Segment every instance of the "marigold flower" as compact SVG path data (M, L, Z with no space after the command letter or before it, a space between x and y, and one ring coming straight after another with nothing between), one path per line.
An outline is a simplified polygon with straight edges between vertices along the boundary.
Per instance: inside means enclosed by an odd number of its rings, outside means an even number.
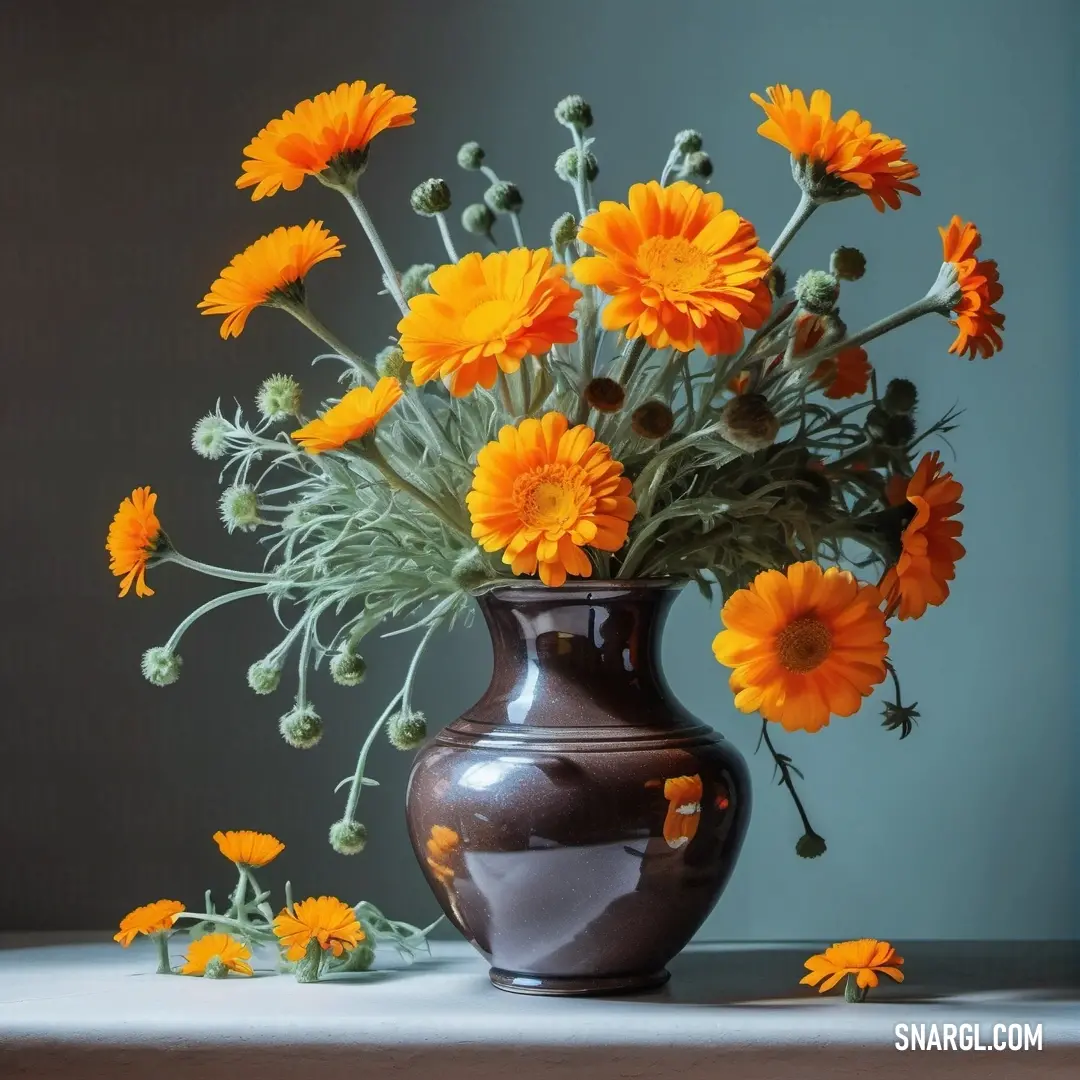
M831 399L843 399L867 392L872 369L865 350L857 346L843 350L834 356L821 360L810 377L823 387L824 396ZM800 315L796 323L793 356L797 358L813 350L821 341L828 327L824 317L808 314Z
M366 937L351 907L334 897L322 896L295 903L292 912L283 909L274 922L274 932L286 950L286 958L291 961L301 960L310 941L316 940L324 951L329 950L335 958L354 948Z
M120 921L118 933L113 938L124 947L128 947L137 935L142 934L148 935L165 932L171 930L178 915L186 909L181 902L173 900L160 900L151 904L139 907L130 912Z
M361 386L349 391L340 401L319 417L291 434L309 453L315 454L338 449L369 434L402 396L403 391L398 379L388 376L379 380L373 388Z
M368 90L366 82L359 80L350 84L342 83L334 90L300 102L281 116L269 122L244 150L243 174L235 181L238 188L254 187L252 201L275 194L281 187L290 192L299 188L306 176L313 175L335 182L345 182L363 172L369 142L382 131L412 124L416 105L414 97L399 95L381 83Z
M673 849L679 849L689 844L696 834L700 822L703 787L700 775L695 774L691 776L685 775L664 780L662 792L670 805L663 826L663 836L668 846Z
M895 612L901 620L921 617L929 605L941 605L949 595L949 583L955 576L955 564L966 552L957 538L962 534L963 524L954 517L964 508L959 501L964 489L949 473L943 472L939 453L935 451L924 455L906 487L906 501L915 506L915 514L901 536L902 553L896 565L888 570L881 581L880 589L886 600L886 610L890 615Z
M225 933L209 933L191 942L185 956L185 962L180 969L180 973L186 975L206 975L208 965L215 959L226 970L249 976L253 974L253 970L247 962L252 956L250 949L240 941Z
M598 211L582 220L578 239L594 248L596 255L577 259L572 270L579 283L596 285L613 298L602 310L602 324L606 330L623 330L628 338L644 337L653 348L671 347L689 352L697 346L709 355L735 353L741 344L744 327L758 328L771 308L771 296L765 280L771 265L768 254L759 246L753 225L725 206L721 196L681 180L663 188L655 181L631 187L627 204L602 200Z
M981 236L974 223L964 223L959 216L953 216L948 226L939 228L943 243L943 260L955 267L960 296L953 308L956 318L950 321L959 331L948 352L974 359L977 354L987 359L1002 348L1001 332L1006 318L992 306L1004 295L995 260L977 260L975 254L981 243Z
M909 182L920 174L917 166L903 158L907 148L902 142L872 130L872 124L851 109L834 121L831 116L831 95L822 90L814 90L808 106L802 91L780 84L767 89L769 101L751 93L751 99L765 110L767 118L757 129L760 135L785 147L803 170L803 182L811 196L825 201L865 192L880 213L887 206L899 210L901 192L919 196L920 190Z
M449 862L461 846L461 838L457 832L447 826L433 825L430 836L426 844L426 862L433 871L437 879L445 884L453 880L455 873Z
M617 551L626 542L629 523L635 512L630 480L622 476L623 465L612 460L609 446L595 441L594 430L582 424L571 429L564 415L550 411L541 420L526 418L518 426L504 425L497 441L488 443L478 454L473 484L465 500L472 520L472 535L487 552L504 550L503 560L517 575L538 573L546 586L561 586L569 574L589 578L593 569L582 547L588 545L603 551Z
M578 340L573 308L581 294L564 280L565 266L552 264L551 250L518 248L508 252L495 252L484 257L472 252L457 263L441 267L429 275L430 292L409 299L409 312L398 324L400 346L419 386L436 377L448 379L451 393L458 398L469 394L477 384L487 389L493 388L498 372L516 373L524 356L546 354L554 344L568 344Z
M759 711L764 719L780 723L785 729L815 731L829 723L830 715L849 716L858 711L863 700L885 677L886 636L889 632L881 606L881 594L874 586L858 582L851 573L832 566L825 571L813 561L791 564L785 572L770 569L759 573L749 587L731 594L720 613L725 629L714 638L713 649L717 661L733 669L729 682L739 711Z
M800 980L800 984L818 987L819 993L824 993L836 986L845 975L854 975L859 988L877 987L880 973L886 975L898 982L903 982L904 976L900 968L904 961L889 942L872 939L859 939L835 944L822 953L809 957L805 963L809 973Z
M145 573L148 561L158 548L163 536L160 522L155 513L157 495L148 486L134 489L130 497L124 499L113 518L107 537L106 549L110 557L109 569L115 576L124 578L120 583L119 596L125 597L134 581L136 588L136 595L141 597L154 595L154 591L146 584Z
M217 844L223 856L233 862L253 868L260 868L272 861L284 850L285 845L272 835L253 831L243 830L241 831L215 832L212 838Z

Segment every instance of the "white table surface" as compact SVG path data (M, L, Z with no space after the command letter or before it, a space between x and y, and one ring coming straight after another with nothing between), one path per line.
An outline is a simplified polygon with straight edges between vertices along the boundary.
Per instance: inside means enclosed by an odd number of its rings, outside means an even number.
M154 974L155 956L145 939L125 950L110 942L10 934L0 940L0 1077L210 1078L319 1080L372 1075L481 1080L491 1077L572 1077L719 1078L736 1067L740 1080L763 1077L861 1076L947 1076L1080 1078L1080 986L1077 943L917 943L904 947L906 982L882 987L865 1005L846 1004L838 991L824 997L798 984L804 959L821 945L694 945L673 963L669 986L643 996L600 999L539 998L508 994L490 987L482 959L464 942L434 942L432 956L413 965L301 986L288 976L265 974L217 981ZM986 1042L995 1023L1043 1024L1043 1052L896 1052L894 1045L896 1023L979 1024Z

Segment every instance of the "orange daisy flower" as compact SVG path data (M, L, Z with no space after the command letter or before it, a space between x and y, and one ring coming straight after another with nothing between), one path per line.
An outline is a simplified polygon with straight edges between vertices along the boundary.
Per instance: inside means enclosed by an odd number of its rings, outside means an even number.
M821 361L812 374L812 379L824 387L824 396L831 399L843 399L867 392L872 369L865 350L856 346L842 351ZM796 321L794 356L798 357L810 351L819 343L825 332L826 322L822 317L810 314L802 314Z
M341 448L350 442L361 438L371 432L403 394L401 383L393 375L380 378L373 389L362 385L349 391L340 401L321 416L290 435L310 453L316 454Z
M215 958L229 971L250 977L254 972L247 962L251 957L251 950L245 945L227 933L209 933L190 943L180 973L186 975L204 975L208 964Z
M310 270L321 261L339 257L344 245L324 228L322 222L312 220L305 226L280 227L260 238L232 259L197 307L206 315L225 315L220 331L221 338L239 337L251 313L260 305L278 306L284 303L300 304L304 302L304 279Z
M569 575L591 577L591 564L582 549L586 544L603 551L617 551L626 542L629 523L635 512L630 480L622 476L623 466L612 459L609 446L595 441L594 430L582 424L571 429L565 415L550 411L541 420L526 418L518 426L504 425L497 439L479 451L472 488L465 499L472 519L472 535L486 551L504 550L503 560L517 575L538 573L546 586L561 586Z
M720 613L725 628L712 642L717 661L733 669L730 679L737 709L744 712L758 711L766 720L779 722L785 729L815 731L829 723L830 715L849 716L858 711L863 700L885 677L886 637L889 633L877 588L858 582L850 572L834 567L824 570L813 561L791 564L785 572L770 569L759 573L749 587L731 594Z
M765 280L772 264L752 225L731 209L725 210L722 196L681 180L662 188L657 181L631 186L627 204L602 200L598 211L583 219L578 238L595 249L596 255L577 259L572 270L578 282L595 285L612 297L600 316L605 330L623 330L627 338L644 337L652 348L672 347L687 352L699 346L708 355L735 353L741 345L744 328L758 328L771 309L772 298Z
M862 989L876 987L879 982L879 974L887 975L897 982L903 982L904 976L900 968L904 962L889 942L872 939L860 939L834 944L822 953L810 957L804 964L810 973L800 980L800 984L818 987L819 993L824 993L836 986L846 975L856 976L857 986Z
M901 620L921 617L929 605L941 605L949 595L949 583L955 576L955 564L966 552L957 539L963 532L963 524L954 518L963 508L959 501L964 489L949 473L943 473L939 452L925 454L906 487L906 500L915 507L915 515L901 536L902 552L896 565L888 570L881 581L880 589L886 600L886 612L891 615L896 612Z
M166 932L172 929L178 915L185 910L184 904L174 900L161 900L135 909L121 920L118 933L113 938L124 947L128 947L137 935L142 934L149 935Z
M239 831L217 832L212 836L223 856L233 862L253 868L260 868L272 861L284 850L285 845L272 835L253 831Z
M288 191L296 190L309 174L339 182L354 178L364 170L369 142L382 131L412 124L416 105L414 97L398 95L381 83L369 90L365 81L355 81L301 102L262 129L244 150L243 174L235 181L238 188L254 187L252 201L275 194L282 187Z
M322 896L295 903L292 913L283 909L274 922L274 932L286 949L286 958L291 961L301 960L310 941L316 940L324 951L329 950L335 958L356 947L365 937L364 931L357 920L353 909L335 897Z
M999 280L996 260L976 260L975 254L981 243L981 236L974 223L964 223L959 216L953 216L948 227L938 228L942 238L944 261L955 268L961 293L953 308L956 318L951 321L959 332L948 352L974 359L977 354L987 359L1002 348L1001 332L1006 317L992 307L1004 294Z
M157 495L148 486L134 489L130 497L124 499L113 518L107 535L106 549L110 557L109 569L115 576L124 578L120 583L119 596L125 597L134 581L137 597L151 596L155 593L145 582L145 572L149 560L156 551L163 536L160 522L155 513Z
M457 832L445 826L434 825L426 845L427 856L426 861L440 882L449 883L456 876L449 862L460 847L461 839Z
M689 844L696 834L700 822L703 787L700 775L689 776L685 775L663 780L663 792L670 805L663 826L663 837L670 848L679 849ZM659 786L660 782L654 781L645 786Z
M809 170L808 183L821 189L816 196L821 199L846 197L862 192L869 196L878 212L883 212L886 205L899 210L901 192L918 195L920 190L909 182L920 174L917 166L905 160L906 144L873 131L870 122L851 109L834 121L831 116L831 96L823 90L814 90L808 106L802 91L782 84L767 88L768 101L754 93L750 98L765 110L767 118L757 129L760 135L783 146L804 170Z
M449 379L450 392L458 398L469 394L477 384L490 390L499 372L516 373L524 356L546 354L554 344L568 344L577 340L577 328L572 312L581 294L564 280L565 266L552 264L551 250L519 248L483 256L472 252L455 264L445 265L428 276L430 291L409 299L409 313L397 324L404 359L412 365L413 379L419 386L434 378Z

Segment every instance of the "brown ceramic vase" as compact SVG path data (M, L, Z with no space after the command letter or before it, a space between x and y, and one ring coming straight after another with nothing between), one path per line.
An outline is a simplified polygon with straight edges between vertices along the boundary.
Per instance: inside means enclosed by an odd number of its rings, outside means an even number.
M491 982L502 989L531 994L604 994L648 989L667 981L666 964L685 946L714 906L734 867L751 813L750 784L744 760L735 747L687 713L673 697L659 668L660 633L680 583L641 581L578 581L553 590L533 583L499 587L477 597L494 645L494 674L483 698L419 752L407 788L407 820L416 855L448 918L489 961Z

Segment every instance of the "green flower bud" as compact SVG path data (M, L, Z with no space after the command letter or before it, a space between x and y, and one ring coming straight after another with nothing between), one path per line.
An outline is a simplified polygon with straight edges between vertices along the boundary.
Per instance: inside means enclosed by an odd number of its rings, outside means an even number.
M264 381L257 392L256 403L259 413L267 420L274 421L297 415L301 406L302 394L300 386L289 375L275 374Z
M390 377L401 378L405 362L402 350L397 346L388 346L377 353L375 358L377 374L381 377Z
M561 100L555 107L554 114L559 123L571 129L583 130L591 126L593 122L591 107L580 95L569 95Z
M222 493L219 502L220 517L230 534L237 530L252 531L259 525L264 523L259 514L258 497L256 491L251 485L232 485Z
M485 157L485 152L476 141L468 141L461 146L457 153L457 162L460 167L466 170L475 171L480 169Z
M222 457L227 449L227 439L231 425L216 413L210 413L200 419L193 428L191 443L196 453L209 460L216 460Z
M491 210L497 213L518 213L523 205L523 199L520 191L515 184L505 181L500 181L491 185L484 195L485 202Z
M735 396L726 403L719 417L720 432L726 440L742 450L752 453L764 449L773 444L779 431L779 423L766 398L759 394L747 393Z
M445 211L451 207L451 195L449 187L443 179L432 178L422 182L411 192L410 201L412 209L421 216L431 216Z
M677 151L682 154L690 154L702 151L703 141L701 134L697 131L693 129L685 129L676 135L674 141L674 145Z
M795 286L795 296L803 309L814 314L823 315L832 312L839 297L839 281L830 273L819 270L809 270L798 279Z
M713 174L714 167L709 155L703 151L696 151L686 156L679 170L680 177L706 179Z
M342 819L334 823L329 829L329 841L332 848L339 854L348 855L358 854L364 850L367 840L367 829L363 824L355 821Z
M345 646L332 657L329 667L332 679L336 684L347 687L353 687L359 685L364 679L366 675L366 663L362 656Z
M578 227L576 220L572 214L568 212L560 216L553 224L551 231L551 241L552 247L557 253L575 241L577 235Z
M261 695L267 695L275 691L280 683L281 667L274 662L265 658L250 665L247 674L247 683L254 693Z
M482 236L490 236L495 220L495 216L491 209L484 203L474 203L467 206L462 213L461 220L462 227L471 234Z
M806 833L798 840L795 848L797 855L803 858L816 858L824 854L827 849L825 839L811 831Z
M323 734L323 720L309 703L301 706L298 702L290 712L281 717L279 724L279 730L284 740L291 746L297 749L309 749L317 745Z
M833 251L830 261L830 269L837 278L844 280L858 280L864 275L866 267L866 259L864 254L856 248L842 246Z
M156 646L148 649L144 652L141 663L142 674L149 682L156 686L162 687L170 685L178 681L182 664L182 660L180 656L165 646Z
M918 398L917 389L914 383L906 379L898 378L890 381L886 388L881 404L886 412L895 415L913 413L916 407Z
M426 717L422 712L418 711L403 712L399 711L390 718L387 727L388 740L397 750L406 751L413 750L421 746L427 737Z
M214 955L207 962L204 969L203 976L210 979L219 979L226 978L229 973L229 969L219 955Z
M432 291L428 280L430 275L435 269L434 264L413 264L402 273L400 284L404 298L408 300L422 293L427 293Z
M562 180L568 183L575 183L578 176L579 154L578 150L572 147L565 150L556 158L555 169L556 175ZM599 169L597 160L591 152L585 151L585 176L590 183L597 178Z

